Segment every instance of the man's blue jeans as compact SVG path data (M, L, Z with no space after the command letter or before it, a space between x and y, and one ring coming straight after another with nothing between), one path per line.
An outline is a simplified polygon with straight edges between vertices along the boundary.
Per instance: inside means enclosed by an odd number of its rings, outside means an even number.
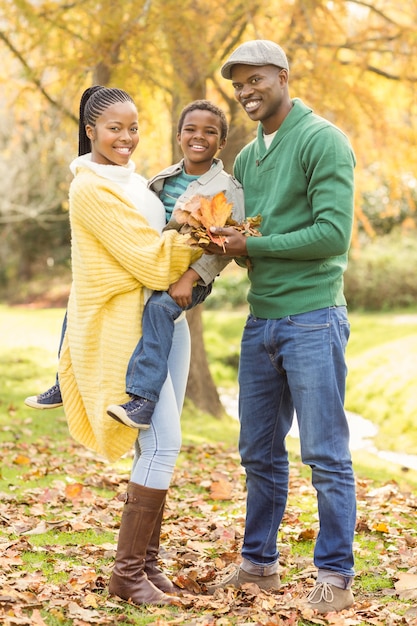
M129 362L126 379L126 390L128 394L143 397L154 402L158 401L160 392L168 373L168 359L171 348L175 321L183 311L191 309L204 301L211 291L212 283L206 286L197 284L193 289L192 296L192 303L183 310L166 292L155 291L148 300L144 309L142 321L142 336L133 353Z
M314 562L317 568L332 571L350 577L354 576L352 547L356 515L355 485L349 448L349 431L344 408L346 369L344 354L349 335L349 324L345 307L332 307L279 319L260 319L250 315L247 320L242 339L239 373L239 414L241 425L239 447L247 481L247 511L242 557L259 567L275 564L278 560L277 535L287 502L289 469L285 439L291 427L295 410L299 427L302 462L312 467L312 484L316 488L320 528L314 551Z

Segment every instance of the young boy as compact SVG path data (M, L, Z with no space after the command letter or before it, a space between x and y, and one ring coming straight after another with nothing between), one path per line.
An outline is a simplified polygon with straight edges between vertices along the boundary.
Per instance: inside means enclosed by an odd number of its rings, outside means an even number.
M153 292L144 309L142 324L143 334L129 362L126 379L126 391L131 399L123 405L110 405L106 412L116 420L134 428L147 429L150 425L153 412L167 374L167 361L171 345L175 321L183 312L204 301L211 291L214 279L232 258L214 255L204 255L166 292ZM180 162L165 169L149 181L148 185L160 198L166 209L168 228L181 228L172 218L174 208L196 195L211 196L224 192L228 201L233 204L233 219L239 222L244 220L243 190L238 181L224 171L222 162L214 157L226 144L228 129L227 120L222 110L207 100L197 100L184 107L178 122L177 139L184 157ZM58 379L55 385L41 395L27 398L24 403L34 408L54 408L62 405Z

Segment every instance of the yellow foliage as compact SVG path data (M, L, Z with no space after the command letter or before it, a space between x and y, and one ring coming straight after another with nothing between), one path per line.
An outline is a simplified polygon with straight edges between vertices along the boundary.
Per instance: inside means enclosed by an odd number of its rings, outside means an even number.
M208 96L225 108L231 127L229 145L223 153L226 169L230 171L236 153L253 135L254 127L234 101L231 85L220 77L220 64L239 42L256 37L274 39L286 49L290 63L290 94L300 97L317 112L337 124L351 139L357 158L357 219L370 231L360 206L362 191L378 187L383 179L389 185L389 200L402 197L413 208L415 200L402 175L417 173L417 103L415 99L415 83L417 75L417 41L415 37L416 0L401 4L393 0L371 0L365 6L342 0L325 3L320 0L253 0L243 3L239 0L221 1L186 0L179 4L177 0L127 0L116 4L111 0L86 0L80 4L49 0L27 3L11 0L2 6L2 28L0 35L2 54L0 85L5 105L14 117L13 122L38 127L40 118L46 114L55 118L59 126L59 138L65 145L68 162L75 154L79 96L87 86L96 83L125 88L136 99L140 116L141 143L135 157L139 172L149 176L179 157L175 137L179 112L188 101ZM378 176L371 175L377 166Z

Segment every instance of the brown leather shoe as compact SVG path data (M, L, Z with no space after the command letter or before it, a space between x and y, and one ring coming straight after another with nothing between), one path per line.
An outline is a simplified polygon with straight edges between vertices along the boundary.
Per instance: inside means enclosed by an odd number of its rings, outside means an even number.
M329 583L323 582L315 585L307 597L308 604L310 608L315 609L318 613L323 614L331 612L338 612L351 607L354 602L354 598L351 589L341 589Z
M266 576L261 576L248 573L239 567L238 567L221 582L207 587L207 593L212 594L218 589L225 588L229 586L240 588L242 584L249 583L255 583L260 589L268 591L277 591L280 587L280 578L278 573Z

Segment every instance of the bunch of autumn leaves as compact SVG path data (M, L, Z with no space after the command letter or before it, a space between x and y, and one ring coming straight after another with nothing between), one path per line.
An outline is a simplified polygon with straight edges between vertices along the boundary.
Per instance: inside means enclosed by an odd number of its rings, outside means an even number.
M226 227L231 226L246 236L262 236L258 229L261 222L261 216L251 217L246 218L243 222L238 223L232 217L232 203L228 203L225 193L221 192L212 197L208 197L197 195L194 196L180 207L174 210L173 216L177 223L182 226L181 232L188 234L190 238L189 242L191 246L205 247L212 242L222 247L225 253L225 237L213 234L210 230L211 227Z

